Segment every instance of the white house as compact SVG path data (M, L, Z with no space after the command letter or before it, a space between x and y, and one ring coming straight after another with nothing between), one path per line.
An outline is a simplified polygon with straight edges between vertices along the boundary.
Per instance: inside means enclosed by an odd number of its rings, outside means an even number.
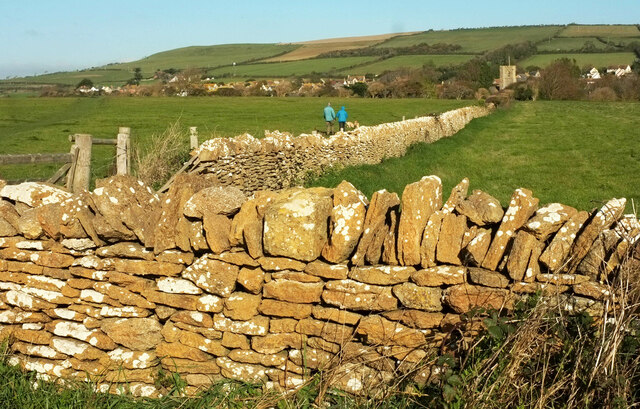
M602 77L597 69L598 68L593 67L587 74L587 78L592 79L599 79Z

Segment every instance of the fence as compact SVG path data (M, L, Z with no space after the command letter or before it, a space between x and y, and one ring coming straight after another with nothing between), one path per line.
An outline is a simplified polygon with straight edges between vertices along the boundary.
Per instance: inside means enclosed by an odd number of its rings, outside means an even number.
M88 190L91 177L91 158L93 145L116 145L116 171L117 175L129 174L131 165L130 152L130 128L121 126L116 139L104 139L94 138L89 134L75 134L68 137L73 144L69 153L43 153L12 155L0 155L0 165L63 163L63 166L46 182L59 183L66 176L65 186L74 193L83 190Z

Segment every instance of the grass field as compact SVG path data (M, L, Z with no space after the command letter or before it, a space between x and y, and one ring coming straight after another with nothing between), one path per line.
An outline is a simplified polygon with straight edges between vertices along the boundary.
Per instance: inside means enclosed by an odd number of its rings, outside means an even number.
M302 98L216 97L160 98L0 98L0 154L39 153L63 153L69 151L68 135L76 133L88 133L98 138L115 138L119 126L130 126L134 144L145 144L153 134L160 134L171 124L179 121L185 131L186 140L189 126L198 126L200 142L213 137L230 137L246 132L261 138L265 129L285 131L297 134L326 128L321 115L323 108L329 100L336 106L345 105L351 118L359 121L363 126L400 120L402 116L411 117L450 110L474 103L469 101L410 99L382 100L352 98L348 99ZM0 167L0 178L10 179L35 178L47 178L60 166L48 165L38 167L22 166ZM93 173L95 177L104 177L112 165L114 147L97 145L94 149Z
M543 68L550 64L554 61L561 58L575 59L578 66L582 67L587 65L591 65L599 68L611 65L624 65L631 64L635 57L633 53L608 53L572 54L559 54L539 54L518 62L519 66L526 67L532 65L538 66Z
M209 74L218 77L225 75L232 78L236 76L247 77L247 76L260 77L287 76L310 74L314 72L319 73L325 73L338 71L356 65L362 64L376 59L376 57L345 57L343 58L326 58L284 62L280 63L264 63L241 65L234 67L226 67L210 71Z
M557 37L537 44L538 51L568 51L579 50L583 48L586 42L590 41L596 49L603 50L608 46L594 37Z
M559 33L559 37L579 37L594 36L605 37L609 36L614 37L640 37L640 31L637 26L633 25L569 25Z
M366 41L340 42L333 43L329 42L302 44L296 49L283 55L262 60L265 62L273 62L296 61L310 58L314 58L321 54L333 51L356 49L371 46L381 41L377 40L368 40Z
M438 43L459 44L462 48L461 52L479 53L501 47L508 44L512 44L527 41L538 42L552 37L562 28L559 26L524 26L520 27L501 27L489 28L430 31L410 36L397 37L381 44L377 47L404 47L423 43L434 44Z
M506 205L514 189L521 187L529 188L542 203L559 202L588 210L613 197L625 197L640 205L640 151L635 130L640 127L640 103L537 102L517 103L512 109L498 111L487 117L474 120L463 130L451 138L432 144L415 145L404 158L389 159L378 165L355 167L329 173L309 183L309 185L334 186L347 179L369 196L374 192L383 188L401 194L405 185L419 180L422 176L434 174L442 178L446 195L463 177L469 177L471 189L481 189L493 195Z
M396 69L400 67L419 68L426 64L432 64L436 67L456 65L461 64L473 58L473 55L464 54L460 55L414 55L398 56L364 65L348 70L348 74L364 74L369 73L378 74L386 70Z

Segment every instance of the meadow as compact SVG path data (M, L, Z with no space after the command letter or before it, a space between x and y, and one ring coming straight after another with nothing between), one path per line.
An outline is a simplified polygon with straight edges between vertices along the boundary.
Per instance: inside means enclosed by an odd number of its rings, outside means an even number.
M583 48L586 42L590 41L594 48L599 50L603 50L608 46L594 37L557 37L552 39L543 41L537 45L538 51L542 51L563 52L579 50Z
M313 73L328 73L333 72L369 62L377 59L377 57L345 57L343 58L324 58L290 61L278 63L262 63L238 65L234 67L225 67L209 71L208 74L217 77L224 76L237 77L235 76L272 77L277 77L301 75Z
M498 27L490 28L429 31L409 36L395 37L390 40L380 44L376 47L405 47L415 45L422 43L434 44L438 43L455 44L462 46L461 52L475 53L478 54L482 52L499 48L508 44L513 44L528 41L537 42L554 37L561 28L561 26L522 26L518 27Z
M587 36L614 37L640 37L640 31L636 25L569 25L558 35L562 37L583 37Z
M389 159L378 165L359 166L330 172L307 183L311 186L335 186L343 180L348 180L370 197L373 192L383 188L401 194L404 186L418 180L423 176L433 174L441 177L446 194L464 177L470 178L470 190L481 189L498 198L504 207L515 189L521 187L531 189L542 203L560 202L585 210L600 206L602 202L613 197L625 197L636 204L640 204L640 150L637 146L636 130L640 125L640 103L614 103L537 101L516 104L510 109L497 111L490 116L474 120L455 136L430 144L414 145L405 157ZM630 204L626 210L634 211Z
M633 53L628 53L622 52L620 53L591 53L579 54L575 53L565 54L560 53L546 54L541 54L535 55L520 62L519 64L524 67L531 66L545 67L557 59L565 58L574 59L579 67L583 67L588 65L593 66L599 69L605 67L612 65L623 65L632 64L635 57Z
M370 73L375 74L379 74L386 70L396 69L400 67L419 68L426 64L430 64L437 67L458 65L464 63L473 58L473 55L463 54L461 55L451 54L445 55L410 55L398 56L378 61L352 68L342 71L352 74L365 74Z
M278 130L294 134L309 133L316 129L325 130L325 124L322 117L322 108L330 101L336 108L345 105L352 120L356 120L364 126L401 120L404 115L408 118L446 111L474 103L470 101L410 99L387 99L381 100L350 98L279 98L257 97L170 97L148 98L116 97L82 98L0 98L0 154L39 153L57 153L68 152L70 145L68 135L78 133L88 133L97 138L115 138L120 126L130 127L134 146L143 146L148 143L153 135L159 134L178 121L185 133L185 141L188 140L188 128L192 126L198 127L200 142L215 137L232 137L246 132L258 137L264 136L264 130ZM0 167L0 179L47 178L59 167L53 164L35 167L22 166ZM113 147L95 146L92 171L95 177L105 177L112 167Z

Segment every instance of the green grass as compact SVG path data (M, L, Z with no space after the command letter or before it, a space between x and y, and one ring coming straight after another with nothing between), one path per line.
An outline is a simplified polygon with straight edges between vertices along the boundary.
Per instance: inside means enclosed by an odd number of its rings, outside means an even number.
M436 67L459 65L473 58L473 55L414 55L398 56L364 65L358 67L353 69L345 70L350 74L364 74L369 73L378 74L386 70L396 69L400 67L419 68L426 64L432 64Z
M605 37L609 36L614 37L640 37L640 30L634 25L569 25L559 33L559 36L564 37L577 37L596 36Z
M604 50L607 46L596 38L594 37L558 37L550 39L550 41L545 40L537 45L538 51L549 51L556 52L580 50L584 47L586 41L590 41L596 49Z
M415 45L421 43L435 44L438 43L459 44L462 48L461 52L479 53L501 47L506 45L528 41L536 42L544 40L554 36L562 28L559 26L523 26L519 27L503 27L468 29L434 31L430 31L414 35L397 37L378 45L378 47L403 47Z
M378 57L345 57L343 58L327 58L271 63L253 64L239 65L235 67L226 67L210 71L209 74L218 77L224 75L232 77L239 76L270 77L281 76L307 75L314 72L319 73L327 73L345 69L349 67L375 60Z
M357 120L364 126L400 120L402 116L411 117L446 111L468 105L473 102L463 101L414 99L388 99L380 100L351 98L347 99L303 98L217 97L161 97L155 98L100 97L96 98L0 98L0 154L69 152L68 135L76 133L88 133L98 138L115 138L120 126L130 126L133 144L145 145L152 135L161 133L171 124L179 120L186 134L189 126L198 126L200 142L213 137L230 137L247 132L257 137L263 137L265 129L285 131L297 134L326 128L321 113L328 100L335 106L345 105L352 119ZM0 168L0 178L10 179L35 178L46 178L53 174L58 166L7 166ZM97 177L104 177L111 169L114 146L95 146L92 172Z
M539 66L544 68L557 59L564 58L575 59L578 66L581 67L588 65L594 66L598 68L613 65L622 65L631 64L635 57L633 53L621 52L623 53L602 53L580 54L539 54L526 59L517 63L521 66L525 67L531 65Z
M613 197L625 197L640 204L640 150L637 143L637 130L640 126L640 103L541 102L517 103L511 110L500 110L487 117L474 120L463 130L453 137L431 144L416 144L405 157L389 159L378 165L353 167L331 172L308 183L314 186L334 186L347 179L369 196L374 192L383 188L401 194L405 186L420 179L424 175L439 175L443 181L445 196L463 177L469 177L471 189L481 189L493 195L506 205L512 192L519 187L530 188L541 203L558 202L588 210Z

